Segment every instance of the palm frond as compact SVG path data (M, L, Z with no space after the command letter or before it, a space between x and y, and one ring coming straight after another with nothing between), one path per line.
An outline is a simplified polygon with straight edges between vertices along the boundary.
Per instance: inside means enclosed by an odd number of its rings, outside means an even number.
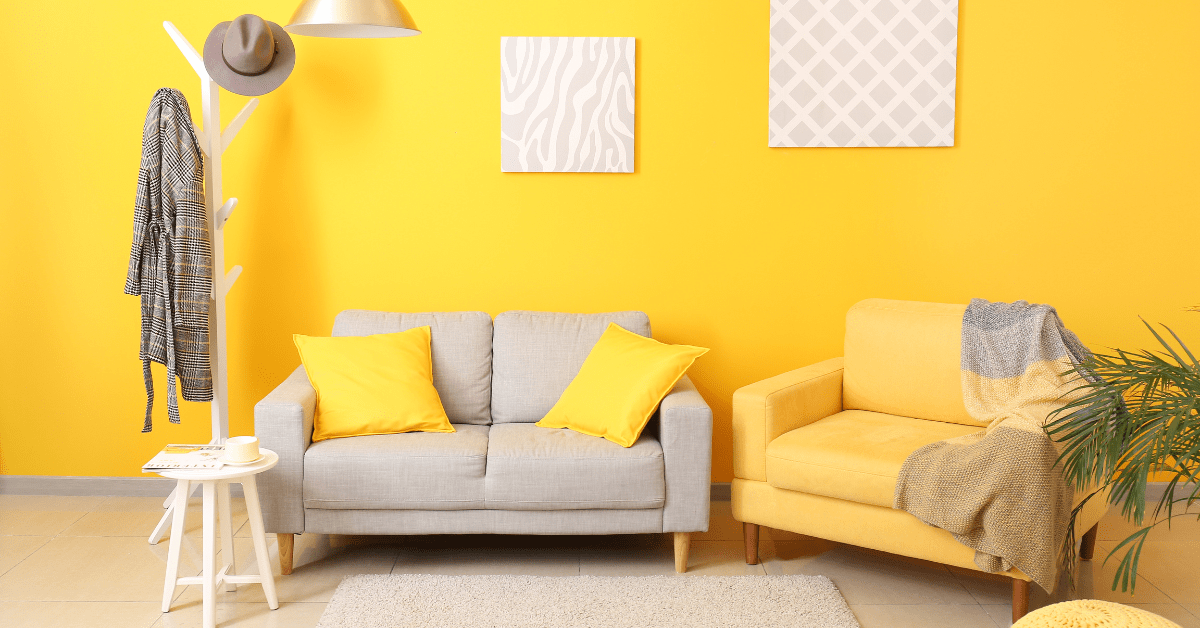
M1163 326L1178 347L1143 320L1162 350L1127 351L1118 349L1089 356L1068 375L1076 385L1068 403L1052 415L1045 431L1063 446L1059 461L1069 482L1079 491L1098 486L1108 491L1108 503L1119 506L1123 517L1141 527L1147 517L1147 485L1152 473L1168 474L1167 490L1154 506L1151 522L1120 543L1110 555L1126 550L1113 585L1129 591L1135 587L1138 558L1151 528L1174 517L1177 503L1200 501L1200 488L1196 483L1200 476L1200 363L1173 329ZM1074 534L1069 534L1064 549L1064 565L1070 575L1075 556ZM1176 487L1192 487L1189 497L1174 498ZM1081 508L1074 509L1071 519L1071 532ZM1095 489L1087 499L1100 493Z

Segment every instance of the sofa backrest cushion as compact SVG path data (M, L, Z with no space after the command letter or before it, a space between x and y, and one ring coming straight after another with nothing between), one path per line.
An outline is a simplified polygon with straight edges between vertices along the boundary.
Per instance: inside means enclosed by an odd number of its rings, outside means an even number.
M651 335L649 319L645 313L632 311L594 314L580 314L516 311L497 314L494 323L493 357L492 422L497 423L536 422L545 416L578 373L585 359L610 323L614 323L631 332L647 337Z
M431 348L433 367L433 383L451 422L481 425L490 424L492 361L492 319L486 312L397 313L357 310L346 310L336 316L333 328L333 336L360 336L398 332L426 325L431 326Z
M961 382L961 339L964 305L869 299L851 307L847 314L846 325L843 383L843 407L847 410L867 410L908 417L971 425L979 425L968 413L964 404Z

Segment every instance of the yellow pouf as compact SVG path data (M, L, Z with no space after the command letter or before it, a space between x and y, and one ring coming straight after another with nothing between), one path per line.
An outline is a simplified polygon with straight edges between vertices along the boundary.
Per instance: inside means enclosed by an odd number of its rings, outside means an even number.
M1031 612L1014 624L1011 628L1181 628L1178 624L1146 611L1116 603L1097 600L1077 600L1050 605Z

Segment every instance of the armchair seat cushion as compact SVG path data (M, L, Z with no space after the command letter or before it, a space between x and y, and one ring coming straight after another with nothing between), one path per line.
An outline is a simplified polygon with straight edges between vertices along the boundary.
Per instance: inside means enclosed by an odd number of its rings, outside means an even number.
M304 455L304 507L311 509L388 509L459 510L484 508L484 484L488 447L488 426L456 424L454 433L417 432L337 438L314 443Z
M766 450L766 482L773 487L891 508L899 471L909 455L923 445L980 431L979 427L919 419L861 410L847 410L785 433L768 444Z
M508 423L492 425L487 456L486 501L488 508L510 510L629 509L662 508L665 503L665 477L663 451L659 441L650 433L643 433L633 446L626 448L607 440L566 429L545 428L529 423Z

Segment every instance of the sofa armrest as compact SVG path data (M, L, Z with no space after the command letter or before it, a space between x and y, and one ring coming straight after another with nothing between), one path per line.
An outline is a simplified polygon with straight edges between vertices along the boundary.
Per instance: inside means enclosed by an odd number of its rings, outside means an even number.
M259 488L262 512L266 531L276 533L300 533L304 531L303 480L304 455L311 442L316 403L316 393L301 366L255 406L255 433L262 446L279 454L279 462L274 468L259 475L257 481Z
M661 401L659 434L664 457L666 489L666 499L663 512L663 532L688 532L707 531L709 522L709 506L711 491L711 461L713 413L686 374L677 383L673 390Z
M733 395L732 437L734 478L766 481L765 452L767 444L782 434L842 411L842 384L843 358L839 357L785 373L738 389Z

